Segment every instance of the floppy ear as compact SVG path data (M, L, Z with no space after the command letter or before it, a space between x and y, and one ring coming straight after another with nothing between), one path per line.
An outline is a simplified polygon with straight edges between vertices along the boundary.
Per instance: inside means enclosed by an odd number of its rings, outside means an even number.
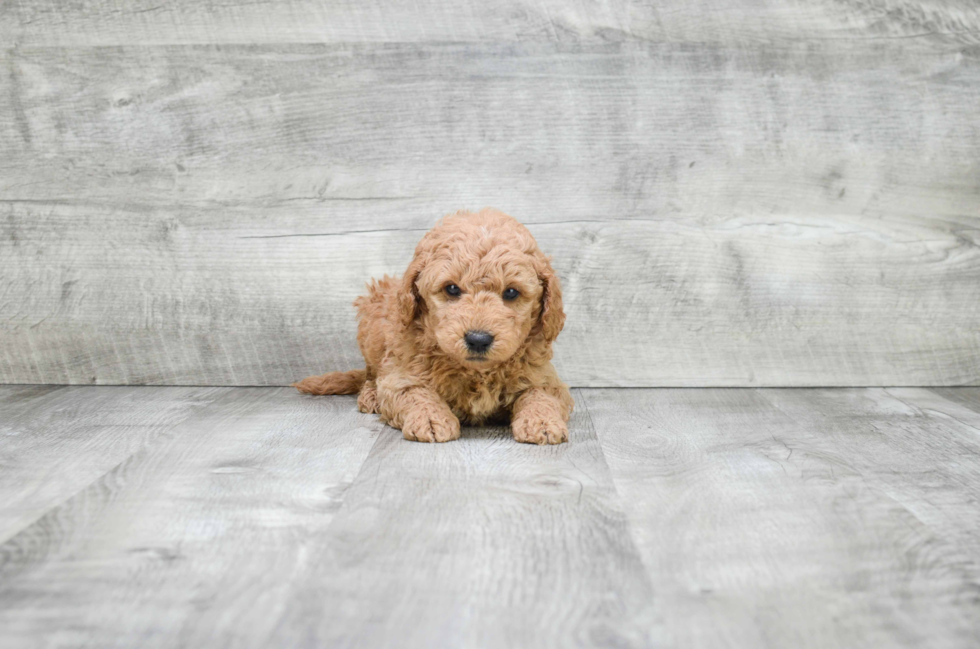
M424 302L418 290L417 283L418 277L425 265L426 256L416 250L416 254L405 273L402 280L402 286L398 295L398 305L399 317L403 326L408 327L419 315L424 307Z
M536 259L536 271L543 288L541 309L539 321L532 331L532 335L541 333L548 342L554 342L563 327L565 320L560 282L548 258L542 255Z

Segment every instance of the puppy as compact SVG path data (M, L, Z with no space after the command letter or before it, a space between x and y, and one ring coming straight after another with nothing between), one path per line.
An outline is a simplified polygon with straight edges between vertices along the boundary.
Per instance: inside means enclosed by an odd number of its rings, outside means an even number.
M441 443L459 438L461 423L477 425L509 419L515 440L528 443L555 444L567 441L567 422L574 405L571 395L551 364L552 346L565 321L559 279L529 231L515 219L497 210L485 209L475 214L463 211L447 216L423 237L403 278L372 279L367 294L354 301L359 317L358 342L366 364L366 369L309 377L293 385L301 391L315 395L359 393L358 406L362 412L379 413L383 421L401 430L407 440Z

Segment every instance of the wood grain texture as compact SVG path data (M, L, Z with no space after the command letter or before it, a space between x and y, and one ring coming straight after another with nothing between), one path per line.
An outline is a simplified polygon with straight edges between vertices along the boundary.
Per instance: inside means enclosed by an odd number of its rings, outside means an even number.
M676 646L777 647L973 647L980 632L980 512L980 412L966 406L980 400L978 389L577 390L569 444L545 448L516 444L502 428L465 428L461 440L443 445L415 444L356 410L354 397L311 398L280 388L191 389L148 387L0 388L0 422L13 421L31 443L4 447L4 475L34 475L38 492L101 466L102 476L77 482L66 498L35 503L44 514L0 543L0 645L7 647L339 646L460 647ZM24 499L21 483L0 479L0 521ZM94 456L95 439L114 439L133 453L112 465ZM166 426L143 445L121 439L123 431Z
M580 410L569 423L569 443L547 448L516 444L507 428L464 428L462 440L437 446L407 442L390 429L378 441L311 564L311 571L290 595L286 615L270 640L272 644L322 646L486 647L653 646L666 642L658 612L660 597L642 567L588 416Z
M231 389L204 412L176 428L169 441L137 454L0 547L0 634L5 646L331 646L646 646L656 640L655 596L635 551L593 432L584 414L572 419L571 444L542 448L516 444L505 429L468 429L462 442L434 446L407 442L370 416L357 414L353 398L310 398L275 389Z
M11 0L0 6L0 41L20 46L206 43L379 42L522 40L572 41L641 39L645 40L766 42L775 40L924 38L972 43L980 42L980 11L973 0L821 0L802 3L789 0L665 0L660 2L619 0L598 3L581 0L508 0L496 2L465 0L450 3L429 0L401 3L389 0L341 1L290 0L277 2L190 0L101 0L66 4L53 0Z
M980 567L980 522L975 504L980 493L980 415L966 423L916 403L943 401L925 390L593 390L581 397L593 418L616 488L623 498L638 547L653 580L663 594L662 611L679 646L824 647L862 647L973 646L980 630L980 604L975 596Z
M492 204L529 223L564 280L569 320L556 351L556 364L572 385L967 385L980 383L980 134L975 116L980 100L980 57L974 47L943 41L887 38L744 45L590 41L562 42L111 48L21 48L5 51L0 71L9 91L0 95L0 263L0 381L11 382L283 385L311 373L359 366L351 303L368 277L403 271L416 241L438 216L454 209Z
M223 392L208 408L173 428L163 441L141 449L0 546L0 636L5 647L104 646L269 646L262 642L282 615L290 584L314 569L309 563L348 488L382 428L372 417L358 413L353 399L312 400L287 389L236 389ZM96 388L84 388L89 395L105 395ZM158 392L144 387L141 395Z
M973 575L974 583L980 576L980 510L976 505L980 500L980 414L927 390L904 388L869 390L864 393L768 391L764 395L780 409L807 427L825 429L833 433L835 445L856 463L868 465L861 473L864 482L904 507L933 534L913 557L928 574L955 581L966 575ZM972 619L973 638L980 629L980 600L969 602L974 608L960 611L961 592L952 587L937 594L954 609ZM976 389L963 392L976 399Z
M980 412L980 390L976 390L957 388L936 388L931 391L944 399L951 401L976 412Z
M213 400L220 390L213 388L164 388L157 390L141 390L126 387L110 388L96 391L74 388L28 387L0 386L0 492L3 502L0 508L0 544L9 539L143 448L156 442L176 425Z

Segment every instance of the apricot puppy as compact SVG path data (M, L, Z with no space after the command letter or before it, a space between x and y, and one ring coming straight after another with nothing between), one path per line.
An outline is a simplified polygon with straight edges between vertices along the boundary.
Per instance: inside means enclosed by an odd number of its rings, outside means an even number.
M568 387L559 379L551 363L553 343L565 323L560 284L549 261L526 228L510 216L491 208L475 213L461 211L446 217L423 237L403 278L372 279L367 294L355 300L359 319L358 342L366 363L366 369L312 376L293 385L303 392L320 395L357 393L360 411L378 413L385 422L402 430L405 439L426 442L446 442L460 437L460 423L476 425L509 419L516 441L540 444L555 444L567 441L567 422L574 405Z

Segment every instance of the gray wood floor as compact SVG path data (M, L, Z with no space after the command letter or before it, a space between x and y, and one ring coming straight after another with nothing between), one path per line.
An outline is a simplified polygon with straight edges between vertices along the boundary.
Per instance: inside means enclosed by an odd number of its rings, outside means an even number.
M353 397L311 398L280 388L85 387L0 386L0 645L7 647L397 646L402 647L694 646L789 647L976 646L980 624L980 389L579 389L569 445L542 448L515 444L503 428L468 429L460 442L434 446L411 443L356 409Z

